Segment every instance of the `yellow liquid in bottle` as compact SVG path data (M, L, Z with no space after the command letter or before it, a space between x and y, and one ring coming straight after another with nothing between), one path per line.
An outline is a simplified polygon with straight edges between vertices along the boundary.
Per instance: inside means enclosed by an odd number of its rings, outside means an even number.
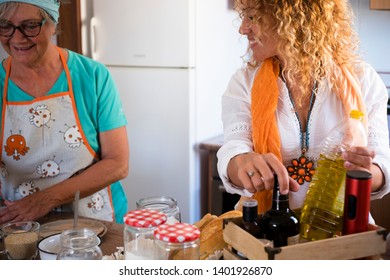
M343 166L344 161L340 158L333 160L328 158L321 154L315 174L314 175L305 199L301 214L301 237L311 241L328 238L338 234L342 231L344 200L344 186L346 175L346 170Z

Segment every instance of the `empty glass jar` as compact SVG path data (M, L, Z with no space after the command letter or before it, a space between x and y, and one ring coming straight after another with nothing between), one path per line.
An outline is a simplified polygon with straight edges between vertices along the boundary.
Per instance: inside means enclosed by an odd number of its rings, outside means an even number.
M163 213L166 214L167 218L167 224L173 224L179 222L181 222L181 213L176 200L173 198L165 196L157 196L153 197L143 198L136 202L136 205L137 209L150 209L158 211Z
M98 260L102 259L102 252L100 248L99 249L100 240L96 233L92 229L84 228L75 228L73 229L66 230L61 233L60 240L62 248L60 252L57 257L57 260Z

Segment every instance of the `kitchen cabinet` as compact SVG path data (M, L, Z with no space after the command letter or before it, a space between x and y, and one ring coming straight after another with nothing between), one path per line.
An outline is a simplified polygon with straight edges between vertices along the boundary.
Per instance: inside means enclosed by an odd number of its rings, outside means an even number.
M390 0L371 0L370 3L370 9L373 10L390 10Z
M374 219L376 224L384 228L388 231L390 230L390 194L387 194L381 199L371 201L371 205L370 212Z
M216 154L223 143L223 135L218 136L204 141L199 144L199 148L201 156L201 177L205 179L201 182L202 187L201 194L202 198L201 213L202 217L205 213L210 213L218 216L228 211L233 210L240 197L239 195L227 193L219 176L217 169L217 159Z
M80 0L75 0L71 1L65 1L61 3L60 10L60 16L59 20L58 27L60 31L57 35L57 45L64 48L74 51L78 53L82 53L81 34L81 23L80 4Z

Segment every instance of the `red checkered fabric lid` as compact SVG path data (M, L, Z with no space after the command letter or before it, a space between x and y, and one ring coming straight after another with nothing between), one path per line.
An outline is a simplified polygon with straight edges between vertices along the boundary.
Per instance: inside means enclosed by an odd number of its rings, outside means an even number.
M138 209L140 210L136 210L128 212L124 217L124 223L129 226L141 228L150 228L158 226L164 224L167 220L167 216L164 214L158 211L147 209Z
M191 224L183 223L177 223L173 224L164 224L157 227L154 232L155 239L161 240L167 242L177 243L181 243L193 241L199 238L200 234L199 229L195 226Z

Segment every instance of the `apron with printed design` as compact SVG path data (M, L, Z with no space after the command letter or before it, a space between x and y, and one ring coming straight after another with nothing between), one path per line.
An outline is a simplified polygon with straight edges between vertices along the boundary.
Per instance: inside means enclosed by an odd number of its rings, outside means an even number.
M2 124L1 138L0 195L4 199L17 200L35 192L42 190L67 179L81 172L98 160L96 154L90 146L80 124L73 93L72 83L68 67L60 50L58 49L68 82L68 91L37 98L31 101L17 102L7 101L8 87L11 65L11 58L7 66L3 93ZM79 200L79 212L80 216L109 221L114 221L114 213L109 186L88 197ZM61 207L66 212L70 205Z

